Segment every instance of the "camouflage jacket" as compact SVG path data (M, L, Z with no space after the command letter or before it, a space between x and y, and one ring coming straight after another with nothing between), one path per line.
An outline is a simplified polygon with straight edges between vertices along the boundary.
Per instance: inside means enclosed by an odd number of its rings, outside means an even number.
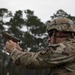
M13 50L11 54L11 57L14 63L19 65L23 65L27 68L36 69L47 68L51 68L51 75L75 75L74 71L75 73L75 40L73 39L69 39L63 42L58 44L56 44L50 45L47 49L43 50L40 51L35 53L33 52L23 52L16 49Z

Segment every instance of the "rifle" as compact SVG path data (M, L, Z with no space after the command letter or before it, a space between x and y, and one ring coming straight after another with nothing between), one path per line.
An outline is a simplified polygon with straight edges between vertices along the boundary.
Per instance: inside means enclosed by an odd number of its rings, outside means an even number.
M20 42L21 41L17 38L13 36L6 32L2 32L2 36L4 37L8 40L13 40L11 41L18 43L16 42Z

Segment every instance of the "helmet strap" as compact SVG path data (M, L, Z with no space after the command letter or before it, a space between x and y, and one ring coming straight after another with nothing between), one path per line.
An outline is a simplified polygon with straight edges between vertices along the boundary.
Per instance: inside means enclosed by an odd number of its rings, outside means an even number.
M57 44L56 43L57 38L66 38L66 39L70 38L74 38L74 33L69 34L71 35L65 36L59 36L61 35L57 36L56 34L58 33L56 32L55 32L54 37L53 41L54 39L53 43Z
M56 33L55 32L54 37L53 41L54 39L53 43L56 44L57 36L56 38Z

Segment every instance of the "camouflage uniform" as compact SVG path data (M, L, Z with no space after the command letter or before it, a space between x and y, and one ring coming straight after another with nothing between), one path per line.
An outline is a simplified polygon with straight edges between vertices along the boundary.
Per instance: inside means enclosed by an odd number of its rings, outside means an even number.
M75 39L73 38L68 38L68 39L64 41L61 43L57 44L53 44L49 46L49 47L44 50L42 50L38 52L34 53L35 52L23 52L16 49L14 49L11 53L11 57L14 63L18 65L23 65L27 68L36 69L47 68L51 68L51 70L50 75L75 75ZM58 18L60 19L57 19L53 21L48 25L47 30L56 29L60 31L66 31L64 30L74 32L75 30L72 29L74 29L73 25L74 26L72 21L68 19L64 18L64 19L62 18ZM67 28L68 26L68 30Z

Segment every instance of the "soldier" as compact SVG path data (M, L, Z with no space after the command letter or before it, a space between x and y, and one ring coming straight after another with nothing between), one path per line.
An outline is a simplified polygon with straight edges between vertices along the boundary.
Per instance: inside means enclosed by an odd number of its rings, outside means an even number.
M57 18L55 19L47 25L47 31L49 35L49 41L51 44L49 47L44 50L42 50L38 52L34 53L35 52L23 52L19 50L19 45L16 43L10 40L6 42L6 47L8 52L10 53L10 57L11 57L13 62L17 65L23 65L27 68L35 69L50 68L51 70L50 75L75 75L75 41L74 37L75 31L75 26L72 20L68 19L69 18L59 17L61 18Z

